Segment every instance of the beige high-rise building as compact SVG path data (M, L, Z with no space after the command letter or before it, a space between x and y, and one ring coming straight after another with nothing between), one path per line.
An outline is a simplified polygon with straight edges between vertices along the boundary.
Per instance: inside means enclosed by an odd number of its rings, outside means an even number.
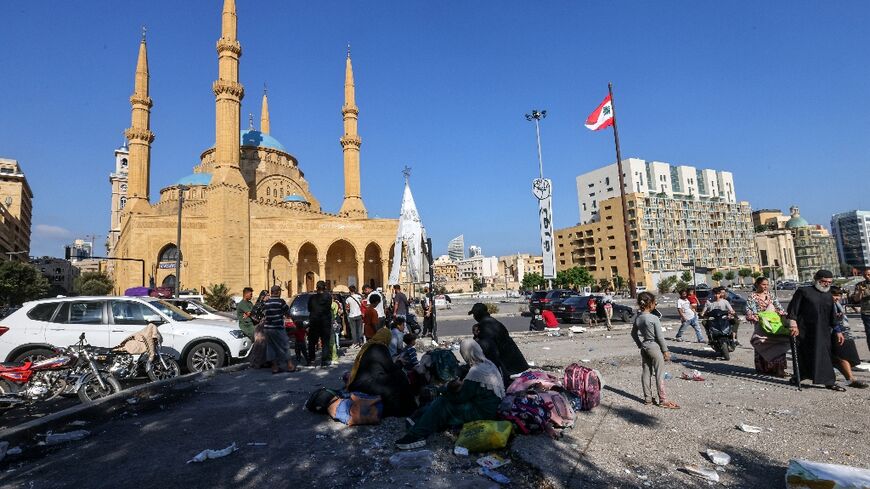
M140 43L132 103L132 126L125 132L128 142L127 200L120 219L120 233L111 255L145 260L145 276L152 276L156 285L173 286L179 274L182 288L197 288L224 282L232 293L240 293L244 286L262 288L280 283L291 294L313 289L316 281L322 279L337 285L372 283L382 285L387 277L398 224L396 219L368 219L360 184L360 146L354 77L349 51L345 63L343 130L339 141L342 146L345 193L339 213L329 213L312 194L298 160L276 139L270 123L267 93L262 94L260 128L240 129L241 103L245 91L238 78L242 48L237 35L237 19L235 1L225 0L221 17L221 35L217 42L218 78L211 86L215 96L215 145L201 153L200 164L193 168L194 173L163 189L154 205L150 200L150 148L155 136L150 129L150 96L146 41ZM114 263L118 291L140 284L140 264L133 262ZM186 188L183 208L180 270L175 271L177 214L180 192Z
M798 280L799 276L793 235L789 230L779 229L755 233L755 241L759 256L759 264L762 269L773 267L779 269L776 274L777 280Z
M632 193L627 196L629 223L637 285L649 289L656 287L661 280L670 276L678 276L692 267L685 264L694 260L697 266L724 272L758 268L749 204L745 202L732 202L726 197L668 196L661 193ZM628 275L621 201L619 196L597 202L597 220L577 226L556 230L557 271L577 266L584 267L598 280L613 280L616 275L626 280ZM700 282L710 281L708 276L699 275L696 279Z
M0 261L15 260L25 262L29 261L31 235L32 207L33 194L25 176L16 160L0 158Z
M791 206L787 216L780 211L775 209L767 209L753 213L753 222L757 227L762 225L774 231L760 233L761 239L766 240L768 235L778 236L778 245L782 250L778 255L769 251L770 243L757 240L759 253L763 267L775 266L781 269L786 279L810 281L818 269L828 269L836 275L840 274L840 268L835 239L823 225L812 225L802 217L798 206ZM793 269L782 261L788 259L789 252L794 254L794 265ZM769 263L765 264L763 250L769 253ZM791 240L779 237L784 232L791 234ZM787 248L789 241L792 247L791 251Z

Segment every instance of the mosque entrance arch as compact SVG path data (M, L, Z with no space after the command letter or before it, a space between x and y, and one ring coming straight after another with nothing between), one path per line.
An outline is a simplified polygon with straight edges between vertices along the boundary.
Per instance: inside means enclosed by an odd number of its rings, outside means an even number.
M338 286L342 286L359 285L359 280L357 266L356 251L353 245L345 240L341 239L331 244L327 251L326 258L326 279L333 287Z
M299 249L297 260L297 290L300 292L310 292L315 290L316 281L321 279L320 274L318 250L313 244L306 242Z

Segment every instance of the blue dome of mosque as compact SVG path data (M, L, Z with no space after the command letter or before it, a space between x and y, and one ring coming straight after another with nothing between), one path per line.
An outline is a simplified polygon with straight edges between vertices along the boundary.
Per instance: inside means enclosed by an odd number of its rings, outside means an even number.
M178 180L174 185L199 186L206 186L210 184L212 178L212 174L207 172L203 172L201 173L195 173L184 177Z
M285 197L284 196L283 202L297 202L308 203L308 202L303 196L295 195L297 194L292 194Z
M277 140L268 134L267 134L251 129L241 131L241 146L265 147L278 150L286 153L287 152L284 146Z

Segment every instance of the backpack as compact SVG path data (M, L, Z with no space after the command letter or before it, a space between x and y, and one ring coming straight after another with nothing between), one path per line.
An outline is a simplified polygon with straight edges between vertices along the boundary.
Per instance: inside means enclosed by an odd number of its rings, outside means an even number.
M305 408L312 412L319 413L327 413L332 402L337 399L342 397L339 392L325 387L322 387L312 392L305 404Z
M552 391L538 393L539 396L544 399L545 403L550 407L550 419L553 425L559 428L569 428L574 426L575 411L567 398L562 393Z
M510 394L522 392L529 390L546 391L555 389L558 390L562 388L561 384L558 378L552 375L547 372L535 370L528 370L523 372L511 383L506 392Z
M507 394L498 408L498 418L514 423L522 434L528 434L552 431L550 405L536 392L531 391L521 394Z
M597 371L573 362L565 370L563 386L565 390L576 396L580 399L580 410L588 411L600 404L601 390L601 382Z
M457 378L459 373L459 364L454 354L451 350L443 349L435 349L428 353L431 355L433 369L435 374L441 381L446 382Z

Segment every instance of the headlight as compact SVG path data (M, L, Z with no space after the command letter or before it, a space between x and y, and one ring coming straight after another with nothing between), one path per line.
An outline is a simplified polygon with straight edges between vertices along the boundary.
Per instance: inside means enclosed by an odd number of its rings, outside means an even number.
M235 338L239 339L246 338L246 335L240 330L232 330L228 333Z

